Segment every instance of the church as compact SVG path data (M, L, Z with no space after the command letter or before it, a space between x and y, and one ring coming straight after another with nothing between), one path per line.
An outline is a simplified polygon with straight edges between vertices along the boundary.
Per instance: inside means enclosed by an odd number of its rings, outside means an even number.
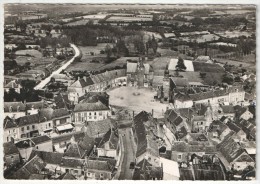
M127 64L127 76L128 86L141 87L147 87L152 86L152 83L154 74L152 66L149 64L144 64L144 58L139 58L138 62L132 62L128 61Z

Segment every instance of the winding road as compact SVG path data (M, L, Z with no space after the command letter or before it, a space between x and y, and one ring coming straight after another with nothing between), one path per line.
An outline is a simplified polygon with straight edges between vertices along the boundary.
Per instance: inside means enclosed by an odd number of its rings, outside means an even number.
M80 50L75 46L77 45L71 44L69 45L74 49L75 53L74 57L69 60L68 62L63 65L58 69L56 71L52 72L52 74L43 80L37 85L33 88L36 90L39 90L45 87L48 82L49 84L49 82L54 75L58 74L63 70L67 68L74 60L76 57L80 55Z

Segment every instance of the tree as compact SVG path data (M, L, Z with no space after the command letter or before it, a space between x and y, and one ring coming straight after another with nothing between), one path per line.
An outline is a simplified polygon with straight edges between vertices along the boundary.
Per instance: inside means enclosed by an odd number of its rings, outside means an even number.
M186 70L186 65L185 67L184 61L180 56L179 58L176 66L176 70L182 70L180 71L185 70Z
M154 54L156 54L158 48L158 44L156 40L155 39L154 35L152 35L151 46L151 47L153 50Z
M232 76L225 74L224 73L222 80L223 83L228 83L226 84L232 85L234 82L234 80Z
M112 50L109 44L107 44L105 48L105 52L107 55L108 60L110 58L112 54Z

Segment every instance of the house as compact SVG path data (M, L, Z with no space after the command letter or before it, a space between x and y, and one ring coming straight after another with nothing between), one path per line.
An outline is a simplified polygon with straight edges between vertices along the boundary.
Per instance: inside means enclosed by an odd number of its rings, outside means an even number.
M20 138L27 138L34 137L38 135L39 135L38 127L39 119L39 115L37 114L31 114L33 115L28 115L21 117L15 120L19 128L17 134L19 139Z
M61 108L65 108L69 110L73 108L72 103L69 101L68 94L64 94L60 93L58 95L54 97L54 101L55 101L56 108L61 109Z
M3 144L4 152L4 166L8 168L13 166L19 163L20 163L21 159L20 161L20 154L15 144L11 141L9 142L7 142Z
M181 141L175 141L172 147L172 151L171 160L175 161L179 163L183 162L187 163L190 162L192 153L193 154L195 154L199 156L202 156L206 154L215 154L216 152L215 146L210 145L206 145L202 144L194 145Z
M39 110L48 106L47 105L42 99L42 101L32 102L25 102L26 109L26 113L27 115L38 114Z
M152 66L149 64L144 64L144 59L140 59L139 57L139 61L137 63L129 62L128 60L127 65L127 82L129 86L133 86L146 87L152 86L153 74L154 73L153 70Z
M4 102L4 116L7 117L7 116L14 119L21 117L26 115L26 106L21 102Z
M53 151L52 140L47 136L40 136L30 139L24 139L17 142L15 144L19 151L22 159L28 160L32 151L35 150L42 151L46 151L51 152Z
M139 162L136 166L134 170L133 176L133 180L162 180L163 178L163 168L160 166L153 166L147 159L143 159L143 160Z
M242 119L235 121L235 124L241 128L247 135L247 139L251 140L255 140L256 138L256 125L246 120Z
M79 103L75 105L74 110L75 123L83 124L84 122L89 121L97 121L107 119L110 115L111 111L109 107L104 101L100 100L100 98L92 97L90 97L83 100Z
M115 169L116 161L117 160L111 159L92 158L86 160L85 169L85 178L88 180L94 180L92 179L99 180L110 180L114 177L115 173Z
M78 98L82 96L86 93L90 91L94 91L94 89L95 89L93 80L89 77L84 76L83 78L77 78L79 79L70 85L68 85L68 92L69 100L75 103L79 102L78 101Z
M102 138L110 129L114 127L113 124L114 124L114 120L109 118L109 119L98 121L93 122L95 121L86 122L84 126L82 127L82 131L86 132L90 137L98 138Z
M236 119L240 119L249 120L247 119L253 118L253 114L249 111L248 107L242 107L238 105L236 105L235 107L234 105L235 113L235 117Z
M40 136L31 138L31 140L36 150L43 151L51 152L53 151L52 140L51 138L46 135L42 135L44 136Z
M228 102L232 104L237 104L243 101L245 96L245 92L242 87L243 86L232 86L234 87L229 87L225 89L214 90L210 90L205 92L201 92L193 94L187 94L181 93L183 94L177 93L177 94L173 96L175 107L177 103L179 108L179 106L186 106L186 108L191 107L192 107L191 103L191 101L193 105L196 104L210 104L214 105L215 104L219 104L224 102Z
M236 142L245 141L247 140L247 134L238 126L234 123L230 121L225 124L229 127L229 129L235 132L235 136L234 139Z
M57 180L76 180L78 179L71 174L66 172L66 173L63 174L58 177Z
M212 122L209 127L208 132L208 136L219 142L219 141L224 140L224 139L231 131L231 129L225 124L218 120L216 120Z
M159 146L155 140L153 139L153 135L149 135L146 127L147 126L143 125L151 119L151 115L144 111L142 111L134 117L134 125L132 129L135 141L136 141L137 148L136 153L136 159L135 161L137 165L140 162L145 159L151 164L156 167L160 167L159 152Z
M3 126L4 130L4 135L3 142L8 142L13 140L11 139L17 140L19 137L19 132L18 134L19 129L17 124L14 119L12 119L7 116L4 120Z
M10 89L14 89L16 92L20 94L20 92L22 88L21 81L19 80L13 80L11 81L4 86L4 90L7 92L9 92Z
M43 160L46 164L45 168L54 175L58 174L59 175L63 174L61 172L60 166L63 155L63 153L59 153L53 152L43 151L33 150L30 155L29 160L30 160L37 155L38 156Z
M72 81L72 79L68 76L65 74L54 74L52 77L55 81L59 82L63 82L66 83L64 82L71 83Z
M44 169L46 165L40 157L36 155L31 160L27 162L20 168L9 176L8 177L7 179L29 179L31 175L36 174L44 174Z
M61 172L65 173L69 173L74 176L74 177L79 178L84 176L84 169L85 159L73 158L69 158L63 157L61 160L61 165L60 163L61 171Z
M100 157L109 157L114 159L118 161L117 162L116 166L120 165L119 164L120 159L121 155L120 146L120 141L118 133L118 130L115 130L111 128L104 136L99 143L96 148L97 152L97 156Z
M52 137L52 141L54 149L54 151L61 153L64 153L64 149L65 151L70 143L72 136L73 136L76 142L80 140L80 139L84 137L84 132L71 132L73 133L63 134L58 136Z
M242 170L249 166L249 165L253 167L255 166L255 162L254 161L246 152L232 137L233 136L227 136L223 141L216 146L217 150L222 154L219 157L222 162L227 170L231 170L231 168L232 168L237 171Z
M189 83L187 78L175 77L170 77L170 80L172 80L173 88L173 89L180 88L185 88L189 86Z
M167 159L160 157L160 161L162 165L163 175L163 180L179 180L180 176L179 165L178 163L172 160Z
M225 116L229 118L233 119L235 115L235 110L234 106L230 105L224 105L220 107L220 113L219 111L220 116Z

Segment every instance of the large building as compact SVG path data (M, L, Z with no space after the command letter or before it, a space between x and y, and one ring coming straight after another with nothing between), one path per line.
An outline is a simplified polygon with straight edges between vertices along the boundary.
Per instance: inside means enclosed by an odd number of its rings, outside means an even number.
M131 62L127 62L127 76L128 84L129 86L142 87L147 87L152 86L153 74L153 70L152 66L148 64L144 64L142 59L139 58L139 60L137 63Z

